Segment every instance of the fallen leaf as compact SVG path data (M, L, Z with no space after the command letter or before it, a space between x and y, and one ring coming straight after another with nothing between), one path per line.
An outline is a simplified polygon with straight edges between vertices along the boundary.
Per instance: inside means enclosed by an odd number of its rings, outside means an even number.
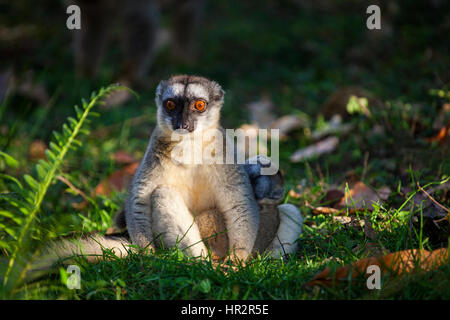
M335 150L340 140L336 137L332 136L325 139L305 148L295 151L293 155L290 157L290 161L295 163L314 157L330 153Z
M342 117L339 115L334 115L327 124L326 126L316 130L312 132L311 136L314 140L318 140L326 136L331 135L335 135L339 134L341 135L345 134L349 132L353 129L353 125L350 123L342 123Z
M408 208L410 209L418 210L417 216L418 215L422 214L423 217L434 219L444 218L448 213L444 208L433 201L430 198L436 191L441 190L450 190L450 183L448 182L443 184L442 184L432 188L426 191L430 196L430 197L423 192L417 193L412 199L412 201Z
M138 161L127 166L122 169L116 171L107 178L99 183L94 192L98 195L108 195L114 190L121 191L128 187L131 182L133 176L135 172L139 165Z
M381 190L381 195L374 191L362 182L358 181L349 191L345 191L345 195L334 207L338 209L344 208L349 206L357 209L361 209L374 202L378 202L384 199L388 198L391 192L388 187L383 187Z
M322 203L331 207L332 207L340 202L341 200L345 195L345 193L340 190L334 189L330 189L332 190L328 190L324 198L322 199Z
M290 132L306 125L307 124L307 120L297 115L289 114L291 115L285 115L279 118L273 113L274 105L268 96L264 96L261 100L249 103L246 107L249 111L251 124L246 126L251 126L257 129L279 129L279 134L280 138L285 138ZM268 134L270 135L270 130Z
M447 246L450 235L450 226L448 222L450 215L450 210L440 203L445 203L447 196L447 192L450 187L450 181L427 189L426 190L418 185L420 193L418 193L413 197L408 210L413 210L414 214L412 218L413 223L418 227L422 229L424 237L427 237L431 245L440 246ZM439 190L443 190L442 191L438 198L434 193Z
M354 208L346 209L338 209L327 207L315 207L310 204L306 202L305 205L311 209L314 214L333 215L338 215L342 216L347 214L352 215L356 213L357 212L363 212L367 210L368 209L352 209Z
M277 119L270 124L270 128L273 129L279 129L279 134L280 138L286 138L287 135L291 132L305 126L307 122L303 119L295 115L286 115Z
M352 264L340 267L333 273L329 267L320 272L310 281L305 285L310 286L321 285L331 287L341 281L347 281L349 278L354 279L361 275L367 275L367 267L374 265L379 266L383 274L390 273L398 275L411 273L417 271L429 271L447 263L448 257L448 248L442 248L430 252L426 250L420 250L416 249L400 251L382 256L375 256L358 260Z
M450 140L450 120L447 125L445 127L441 128L438 134L430 138L426 138L425 140L429 142L438 142L440 145L449 144Z

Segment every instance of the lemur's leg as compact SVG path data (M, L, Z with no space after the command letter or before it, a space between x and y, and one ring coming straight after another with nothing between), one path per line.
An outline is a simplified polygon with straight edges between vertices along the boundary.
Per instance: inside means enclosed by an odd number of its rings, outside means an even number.
M229 248L232 256L242 261L246 260L251 253L254 246L258 231L259 225L259 209L254 197L253 189L249 179L242 167L223 165L214 182L217 183L216 190L221 190L215 199L219 212L223 215L226 229L229 241ZM234 188L235 185L240 185L240 188Z
M153 192L151 196L151 205L152 227L153 235L155 238L155 245L159 245L162 241L163 246L172 247L178 246L179 248L186 251L190 255L195 257L200 256L206 257L208 253L205 245L202 240L197 223L185 204L181 195L175 190L169 187L159 186Z
M280 221L279 227L274 239L267 249L271 257L275 258L279 258L296 251L298 246L297 240L302 232L303 218L299 210L293 204L282 204L277 206L277 209Z

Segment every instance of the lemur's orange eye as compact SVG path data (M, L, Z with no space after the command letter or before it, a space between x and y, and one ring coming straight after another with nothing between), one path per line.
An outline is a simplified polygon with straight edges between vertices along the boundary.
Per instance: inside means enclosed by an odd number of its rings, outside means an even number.
M196 100L193 105L194 109L200 112L201 112L205 111L206 107L206 102L203 100Z
M169 110L173 110L175 107L176 106L174 101L170 100L167 100L165 103L165 107Z

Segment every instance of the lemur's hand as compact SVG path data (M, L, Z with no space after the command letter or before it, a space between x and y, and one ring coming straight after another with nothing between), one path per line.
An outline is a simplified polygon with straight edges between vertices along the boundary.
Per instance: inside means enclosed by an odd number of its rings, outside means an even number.
M250 179L254 192L256 199L259 200L265 198L275 198L279 197L279 186L275 185L278 181L274 181L274 176L264 175L261 174L261 168L271 166L271 159L263 155L259 155L251 159L247 159L244 168L248 175ZM278 172L277 175L281 175Z

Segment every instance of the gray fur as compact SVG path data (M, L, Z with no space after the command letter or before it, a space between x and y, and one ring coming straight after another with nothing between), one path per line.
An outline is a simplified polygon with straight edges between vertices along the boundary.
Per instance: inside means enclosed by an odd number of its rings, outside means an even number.
M198 127L194 131L213 126L221 130L219 123L220 112L223 102L223 91L217 83L201 77L183 76L173 76L169 80L161 82L156 91L156 104L158 108L158 126L153 132L148 148L134 177L125 211L128 230L133 243L146 247L160 235L164 246L173 246L182 239L181 247L198 248L190 253L199 253L207 251L203 244L196 244L199 240L199 234L194 222L194 214L213 209L223 215L228 235L230 249L237 258L245 260L252 251L258 230L259 220L258 208L250 181L242 166L231 164L216 164L186 165L174 163L170 156L175 143L169 140L173 131L169 117L161 103L168 97L193 99L196 90L190 91L191 86L202 88L207 94L205 98L208 102L207 110L196 118ZM194 194L202 194L207 194L197 199ZM162 241L155 241L156 245Z
M228 251L235 257L244 261L251 253L267 251L275 257L296 251L297 246L296 241L302 230L302 216L296 207L288 204L277 206L284 193L281 175L271 178L261 175L260 168L271 164L269 159L259 156L245 165L231 164L180 164L173 161L170 156L175 143L169 140L174 129L173 120L174 115L163 107L163 102L167 99L178 99L185 101L200 98L208 102L206 111L196 116L195 129L185 134L191 135L204 129L213 127L223 131L219 122L224 93L217 83L201 77L180 75L161 82L157 88L155 101L158 109L158 124L152 135L148 148L133 180L125 212L128 229L132 242L142 247L153 243L167 247L178 246L194 256L205 256L207 252L203 235L210 235L212 230L225 230ZM209 222L197 223L196 216L201 216ZM228 143L224 140L222 145L226 147Z
M261 175L259 168L266 164L258 158L257 164L240 165L236 164L188 164L178 163L172 160L171 153L177 142L170 141L173 130L169 117L162 109L162 100L165 95L188 94L191 99L194 92L207 95L208 107L197 119L197 126L193 132L186 133L187 138L207 127L213 127L223 131L219 124L220 112L223 102L224 92L217 83L201 77L175 76L166 81L161 81L156 92L156 103L158 110L158 123L150 139L147 149L133 179L124 211L115 219L121 227L127 227L132 243L142 248L158 246L165 248L177 246L191 256L207 257L209 248L212 254L222 258L228 254L240 260L246 260L250 254L267 252L272 257L277 258L296 251L298 238L302 231L302 217L298 209L290 204L279 204L283 199L284 191L281 173L270 177ZM79 244L64 240L50 245L45 255L34 269L39 271L44 266L48 267L60 257L69 257L75 254L94 254L98 258L102 253L102 247L110 249L119 256L127 256L129 242L125 239L112 239L96 235L93 239L79 240ZM202 87L189 91L189 84L194 84ZM216 146L226 148L227 142Z

